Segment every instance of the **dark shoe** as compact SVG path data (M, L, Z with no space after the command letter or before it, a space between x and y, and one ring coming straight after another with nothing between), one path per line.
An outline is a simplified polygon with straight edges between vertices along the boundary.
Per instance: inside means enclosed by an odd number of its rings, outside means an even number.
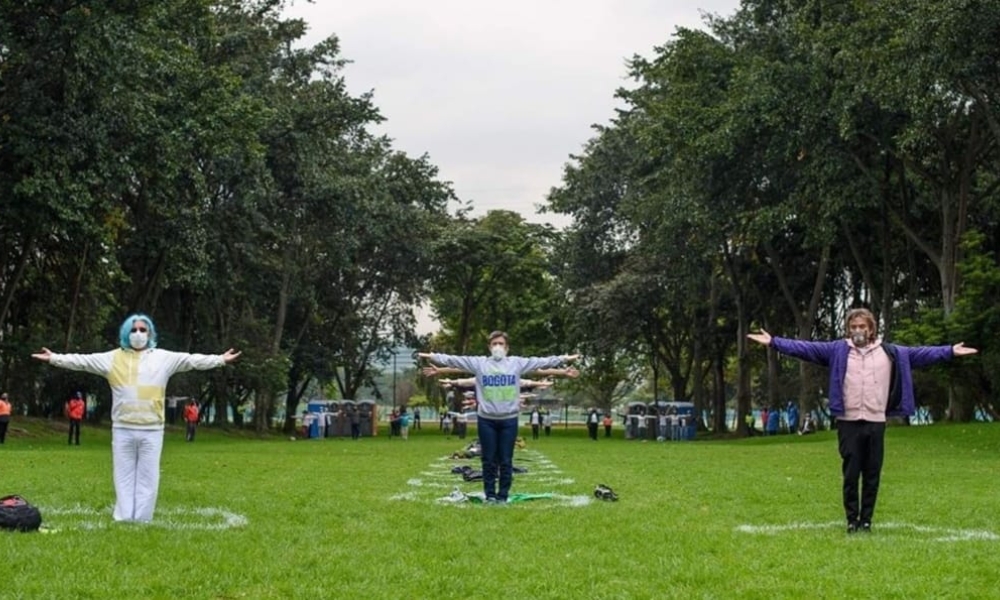
M609 487L603 484L599 484L595 487L594 494L595 498L608 501L617 501L619 496Z
M859 530L859 523L852 521L848 522L847 529L847 534L856 534Z
M871 533L872 530L870 522L863 522L858 525L858 531L865 533Z

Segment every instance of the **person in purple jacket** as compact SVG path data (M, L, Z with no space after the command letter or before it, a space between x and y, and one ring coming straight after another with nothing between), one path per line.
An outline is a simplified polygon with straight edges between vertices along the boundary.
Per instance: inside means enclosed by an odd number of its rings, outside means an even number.
M878 339L875 317L868 309L858 308L849 311L846 318L847 338L833 341L806 341L772 337L766 330L747 335L749 339L792 357L829 367L829 410L837 421L839 452L842 459L843 487L843 502L847 520L847 533L870 532L878 491L884 452L884 438L887 416L912 416L915 408L913 389L912 370L956 357L974 354L978 351L961 343L950 346L926 346L912 347L886 343ZM859 507L858 478L862 481Z
M485 501L490 504L507 502L512 481L514 448L517 435L520 409L521 375L535 370L557 367L578 359L580 355L568 355L541 357L520 357L507 355L509 343L507 334L501 331L493 331L488 338L489 356L462 356L434 353L418 353L418 357L428 359L435 364L455 368L474 374L477 405L477 426L480 443Z

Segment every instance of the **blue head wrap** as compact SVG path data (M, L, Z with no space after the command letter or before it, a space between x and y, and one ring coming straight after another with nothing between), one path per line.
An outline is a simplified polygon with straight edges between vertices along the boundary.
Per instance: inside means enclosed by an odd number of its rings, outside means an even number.
M151 318L144 314L140 313L136 313L127 317L120 327L120 347L123 349L131 349L129 337L135 321L140 320L148 324L148 341L147 348L155 348L157 344L157 336L155 326Z

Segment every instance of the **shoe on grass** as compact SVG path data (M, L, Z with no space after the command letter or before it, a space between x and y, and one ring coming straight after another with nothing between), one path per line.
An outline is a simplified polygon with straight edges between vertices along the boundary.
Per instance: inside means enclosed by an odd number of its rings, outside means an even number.
M594 494L595 498L608 501L618 501L618 496L610 487L603 484L599 484L595 487Z

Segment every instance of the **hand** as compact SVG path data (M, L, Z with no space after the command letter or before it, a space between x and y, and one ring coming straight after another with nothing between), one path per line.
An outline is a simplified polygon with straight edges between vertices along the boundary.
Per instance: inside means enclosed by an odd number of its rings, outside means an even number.
M429 365L421 369L422 374L427 377L433 377L439 375L439 368L434 365Z
M580 371L574 367L570 367L565 370L564 377L575 378L579 377Z
M748 339L763 345L767 346L771 345L772 337L765 329L761 329L759 333L754 334L752 333L747 335Z
M574 354L570 355L566 355L562 356L563 362L570 363L568 362L573 362L580 359L582 355L578 354Z
M964 346L965 343L961 342L956 344L952 347L953 355L957 357L970 355L978 353L978 350L974 348Z
M471 408L475 408L478 404L476 399L472 398L469 398L462 401L462 407L467 409Z
M237 359L241 354L241 352L237 352L230 348L226 352L222 354L222 358L225 364L229 364Z
M53 354L48 348L43 347L41 352L32 354L31 357L40 360L44 362L50 362L51 358Z
M426 359L430 359L431 357L431 353L418 352L416 355L418 359L421 358Z

